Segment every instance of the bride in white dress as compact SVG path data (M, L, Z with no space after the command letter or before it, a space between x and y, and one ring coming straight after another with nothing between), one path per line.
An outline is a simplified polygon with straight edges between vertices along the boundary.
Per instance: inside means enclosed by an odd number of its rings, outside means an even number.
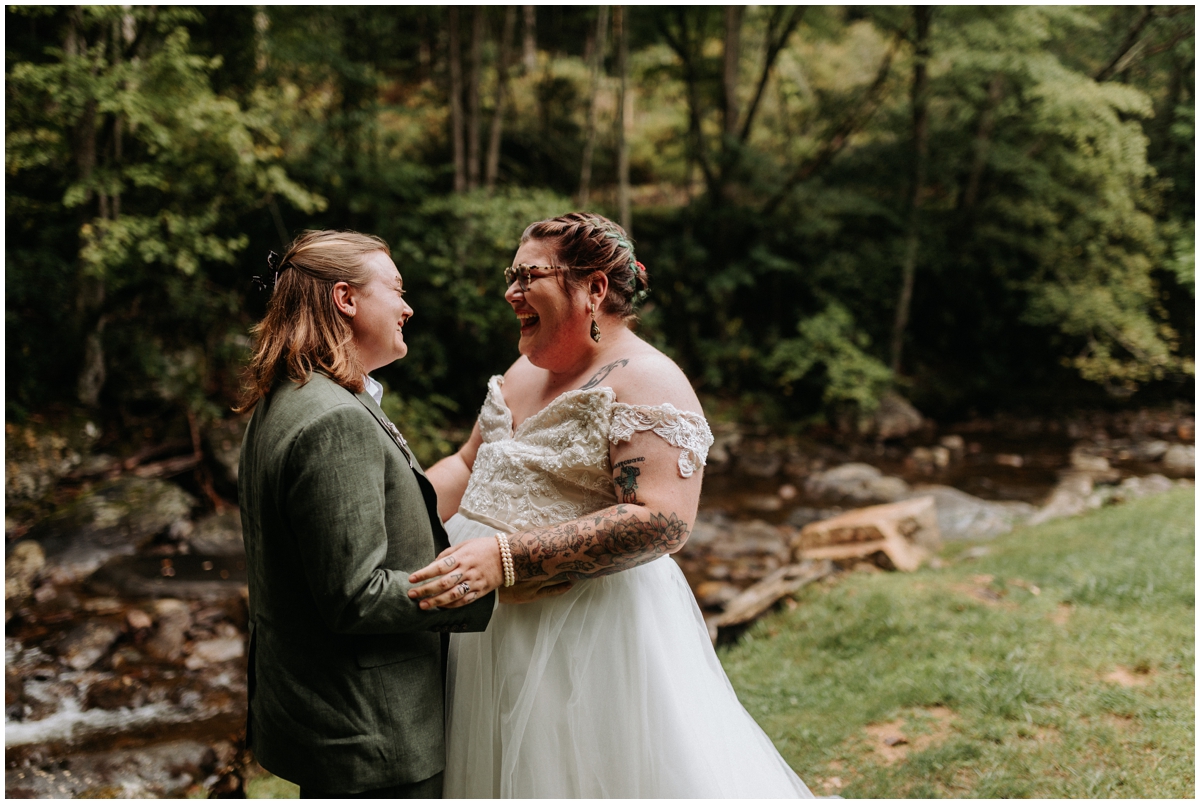
M701 614L680 570L669 555L682 547L695 520L706 453L713 440L694 393L679 367L628 329L633 300L647 285L644 271L622 228L598 215L574 213L531 225L522 237L505 293L521 325L520 358L503 377L493 377L475 429L462 450L429 469L453 546L410 579L429 582L410 593L425 605L458 606L499 587L501 601L486 633L452 635L448 673L446 797L591 798L810 797L810 792L739 702L712 648ZM517 584L506 588L499 533L506 534Z

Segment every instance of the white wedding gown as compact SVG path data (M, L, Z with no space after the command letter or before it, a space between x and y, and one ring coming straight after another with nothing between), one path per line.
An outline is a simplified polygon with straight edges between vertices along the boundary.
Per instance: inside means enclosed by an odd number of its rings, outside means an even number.
M666 556L630 570L577 582L567 594L528 604L499 605L486 632L451 635L447 697L446 798L659 798L808 797L812 795L737 699L711 645L702 616L680 569ZM566 392L513 431L511 414L503 398L500 377L493 377L479 418L483 439L460 510L446 525L452 543L571 520L617 503L609 463L609 442L627 440L633 432L651 430L681 449L679 469L686 476L703 463L712 438L703 417L670 406L638 407L617 403L610 387Z

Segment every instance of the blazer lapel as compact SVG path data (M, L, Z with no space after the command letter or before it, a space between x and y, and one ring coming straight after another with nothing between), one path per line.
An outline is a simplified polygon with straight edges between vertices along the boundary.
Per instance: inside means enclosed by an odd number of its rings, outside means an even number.
M426 506L433 532L436 549L439 554L450 546L448 538L437 511L437 501L436 492L420 465L414 458L403 436L392 422L384 416L380 408L370 396L364 392L354 396L371 414L392 439L404 455L415 476Z
M405 456L409 465L414 471L423 473L418 464L414 459L405 439L396 427L382 412L379 407L369 395L364 392L360 394L355 394L355 398L366 408L397 445Z

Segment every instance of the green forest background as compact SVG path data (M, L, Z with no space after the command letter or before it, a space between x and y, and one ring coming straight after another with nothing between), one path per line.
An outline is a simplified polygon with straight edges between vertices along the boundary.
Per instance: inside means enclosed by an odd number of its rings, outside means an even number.
M653 285L639 331L680 363L713 413L768 422L853 422L893 388L934 417L1191 400L1194 384L1194 9L1190 6L1052 7L763 6L759 7L6 7L6 420L81 406L127 423L189 415L205 422L228 416L266 297L251 286L267 255L304 228L351 228L388 240L415 309L408 358L380 372L406 429L420 431L428 458L451 448L439 434L474 417L488 375L504 370L516 356L517 331L500 278L526 223L578 208L596 210L628 225Z

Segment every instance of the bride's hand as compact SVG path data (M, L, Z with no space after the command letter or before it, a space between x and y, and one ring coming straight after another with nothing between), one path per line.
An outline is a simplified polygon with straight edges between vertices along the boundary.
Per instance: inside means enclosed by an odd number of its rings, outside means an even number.
M502 585L503 572L498 543L495 539L479 538L448 548L441 553L434 562L409 576L409 583L422 584L408 591L409 598L420 601L421 609L442 608L454 608L466 605Z

